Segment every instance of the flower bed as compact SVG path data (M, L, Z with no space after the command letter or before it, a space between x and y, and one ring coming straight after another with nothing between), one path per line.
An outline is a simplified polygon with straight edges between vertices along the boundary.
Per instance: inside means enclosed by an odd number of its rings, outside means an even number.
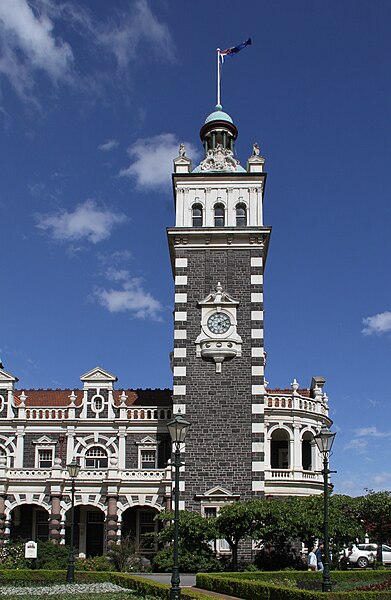
M99 583L110 582L127 590L123 593L123 598L129 598L129 590L133 590L137 599L137 594L143 598L170 600L170 585L162 584L142 577L112 572L75 571L75 583ZM2 586L19 585L27 586L32 585L65 583L66 572L62 571L28 570L30 569L12 570L0 569L0 597ZM78 598L82 600L108 600L121 598L122 596L111 592L109 597L101 593L94 597L86 593L79 595L72 594L58 595L57 598L63 600L74 600ZM215 598L186 588L182 588L181 593L182 600L215 600ZM29 596L15 596L8 596L8 599L27 600Z

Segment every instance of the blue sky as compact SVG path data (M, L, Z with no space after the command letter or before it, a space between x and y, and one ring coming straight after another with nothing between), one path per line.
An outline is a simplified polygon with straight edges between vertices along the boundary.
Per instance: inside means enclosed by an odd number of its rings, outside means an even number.
M391 441L389 374L391 352L390 253L391 41L389 33L391 6L388 0L315 0L180 2L137 0L3 0L0 4L0 208L1 240L0 351L6 370L19 377L21 387L78 387L80 375L98 364L119 377L119 387L170 387L169 351L172 347L172 284L165 229L174 219L170 179L171 161L181 141L186 143L189 156L200 158L199 128L215 103L216 47L227 48L252 36L253 44L223 66L222 102L240 130L236 150L243 165L256 140L267 160L265 223L273 226L265 283L265 341L268 354L267 377L270 387L288 387L295 376L302 386L308 386L312 375L324 375L337 436L332 461L336 491L359 495L366 488L391 489L390 446Z

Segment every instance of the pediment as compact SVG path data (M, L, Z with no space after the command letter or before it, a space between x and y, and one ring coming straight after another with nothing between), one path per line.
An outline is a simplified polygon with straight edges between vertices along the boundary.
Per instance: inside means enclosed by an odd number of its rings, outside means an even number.
M84 382L91 381L113 382L117 381L117 377L108 372L100 367L96 367L80 377L80 380Z
M15 382L19 381L18 378L15 377L5 371L6 370L0 369L0 382Z
M235 300L226 292L223 289L219 281L216 287L216 291L211 292L202 300L198 302L199 306L218 305L225 305L236 306L240 303Z
M149 446L147 445L153 446L157 446L157 444L161 442L159 442L154 438L150 436L146 436L141 440L136 442L137 445L144 445Z
M224 500L237 500L240 496L239 494L235 494L228 490L220 486L216 486L206 491L204 494L198 494L196 498L212 498Z
M56 443L56 441L49 437L45 435L43 436L42 436L38 439L33 441L33 444L46 445L55 445Z

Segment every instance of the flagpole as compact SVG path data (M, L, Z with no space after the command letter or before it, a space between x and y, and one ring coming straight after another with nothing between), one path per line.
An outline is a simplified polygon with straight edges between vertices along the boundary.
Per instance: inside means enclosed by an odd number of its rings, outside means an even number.
M221 63L220 56L220 48L217 48L217 105L221 105L221 92L220 88L221 84L220 67L220 61Z

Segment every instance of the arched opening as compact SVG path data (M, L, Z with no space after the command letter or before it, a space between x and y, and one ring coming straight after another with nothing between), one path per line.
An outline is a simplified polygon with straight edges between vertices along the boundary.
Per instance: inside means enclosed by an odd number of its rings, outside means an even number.
M243 203L239 203L236 207L236 226L239 227L243 227L247 226L247 208L245 204Z
M314 470L314 457L315 443L313 438L313 434L308 431L303 434L302 441L302 469L310 471Z
M125 510L122 516L122 537L130 536L134 540L136 552L145 555L149 555L157 552L158 546L156 537L161 525L155 518L159 511L152 507L143 505L131 507ZM152 532L156 536L150 536Z
M202 227L203 225L203 209L201 204L194 204L192 208L192 226L195 227Z
M49 534L49 512L43 507L32 504L24 504L15 507L11 513L10 536L11 541L22 540L47 541Z
M290 467L289 446L289 435L287 431L282 429L278 429L273 432L271 438L271 469L287 469Z
M223 204L221 203L217 203L214 207L214 226L217 227L224 227L225 225L225 208Z
M98 556L102 555L104 551L104 528L105 516L102 510L98 507L90 505L77 505L74 510L74 532L75 556L83 555L87 557ZM66 512L65 523L65 543L70 546L71 512L71 508Z

